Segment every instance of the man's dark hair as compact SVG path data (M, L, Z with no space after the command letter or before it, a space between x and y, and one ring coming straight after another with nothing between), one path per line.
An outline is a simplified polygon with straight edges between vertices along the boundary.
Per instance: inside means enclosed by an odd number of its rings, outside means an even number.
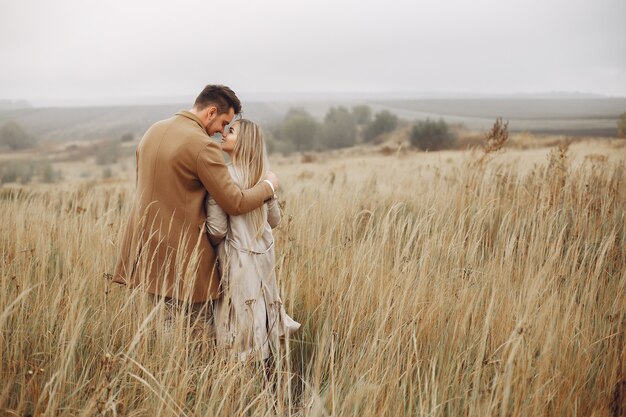
M233 90L226 86L222 85L207 85L198 96L195 101L194 107L201 111L209 105L216 105L219 114L226 113L233 107L235 114L239 114L241 111L241 103Z

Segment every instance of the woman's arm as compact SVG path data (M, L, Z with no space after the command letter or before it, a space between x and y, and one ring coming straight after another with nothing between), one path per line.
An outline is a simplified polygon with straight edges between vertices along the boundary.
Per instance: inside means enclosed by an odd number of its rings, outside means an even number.
M224 210L219 206L213 197L209 195L206 201L206 210L207 216L205 221L210 240L215 246L226 236L228 225L228 216Z
M272 229L276 227L280 224L281 220L281 215L279 206L276 198L273 198L266 203L268 208L268 222Z
M222 152L218 144L212 141L207 141L206 145L197 156L196 165L196 171L200 180L207 191L223 209L226 212L231 215L240 215L262 206L264 202L273 196L274 192L271 187L267 182L261 182L252 188L242 191L234 182L231 177L225 164Z

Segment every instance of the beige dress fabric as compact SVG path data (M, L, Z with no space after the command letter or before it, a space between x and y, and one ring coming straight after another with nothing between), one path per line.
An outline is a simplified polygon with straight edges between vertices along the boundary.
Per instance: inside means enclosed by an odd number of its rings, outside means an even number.
M299 328L300 324L287 315L280 297L275 275L275 255L272 231L280 222L281 218L279 206L274 198L266 203L268 216L263 233L257 239L249 214L229 215L224 212L210 195L207 199L207 230L214 240L224 238L218 245L217 256L221 272L221 291L222 297L214 301L214 316L217 345L229 350L243 362L249 358L266 359L272 352L276 355L281 337L287 336ZM231 164L227 167L232 177L237 178L234 168Z

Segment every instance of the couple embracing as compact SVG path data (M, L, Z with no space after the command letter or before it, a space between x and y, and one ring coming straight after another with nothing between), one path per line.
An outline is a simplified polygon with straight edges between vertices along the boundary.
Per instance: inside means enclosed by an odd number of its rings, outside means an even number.
M136 194L121 244L114 275L115 282L145 289L155 303L166 303L166 325L179 313L189 315L192 321L204 327L205 331L215 335L216 345L240 360L268 359L277 348L281 338L298 329L300 325L287 315L281 301L274 271L274 241L271 230L280 223L280 213L275 194L279 179L270 171L262 132L258 125L246 119L233 120L241 111L241 104L235 93L226 86L208 84L198 96L191 110L178 112L171 118L155 123L144 135L137 147ZM218 132L222 134L221 146L209 138ZM226 164L222 152L229 154L231 162Z

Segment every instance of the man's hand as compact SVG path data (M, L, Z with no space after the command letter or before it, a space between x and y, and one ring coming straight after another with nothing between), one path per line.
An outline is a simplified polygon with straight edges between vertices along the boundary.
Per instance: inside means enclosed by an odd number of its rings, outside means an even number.
M270 181L274 187L274 191L276 192L278 190L279 186L279 180L278 178L273 172L269 171L266 176L265 179Z

